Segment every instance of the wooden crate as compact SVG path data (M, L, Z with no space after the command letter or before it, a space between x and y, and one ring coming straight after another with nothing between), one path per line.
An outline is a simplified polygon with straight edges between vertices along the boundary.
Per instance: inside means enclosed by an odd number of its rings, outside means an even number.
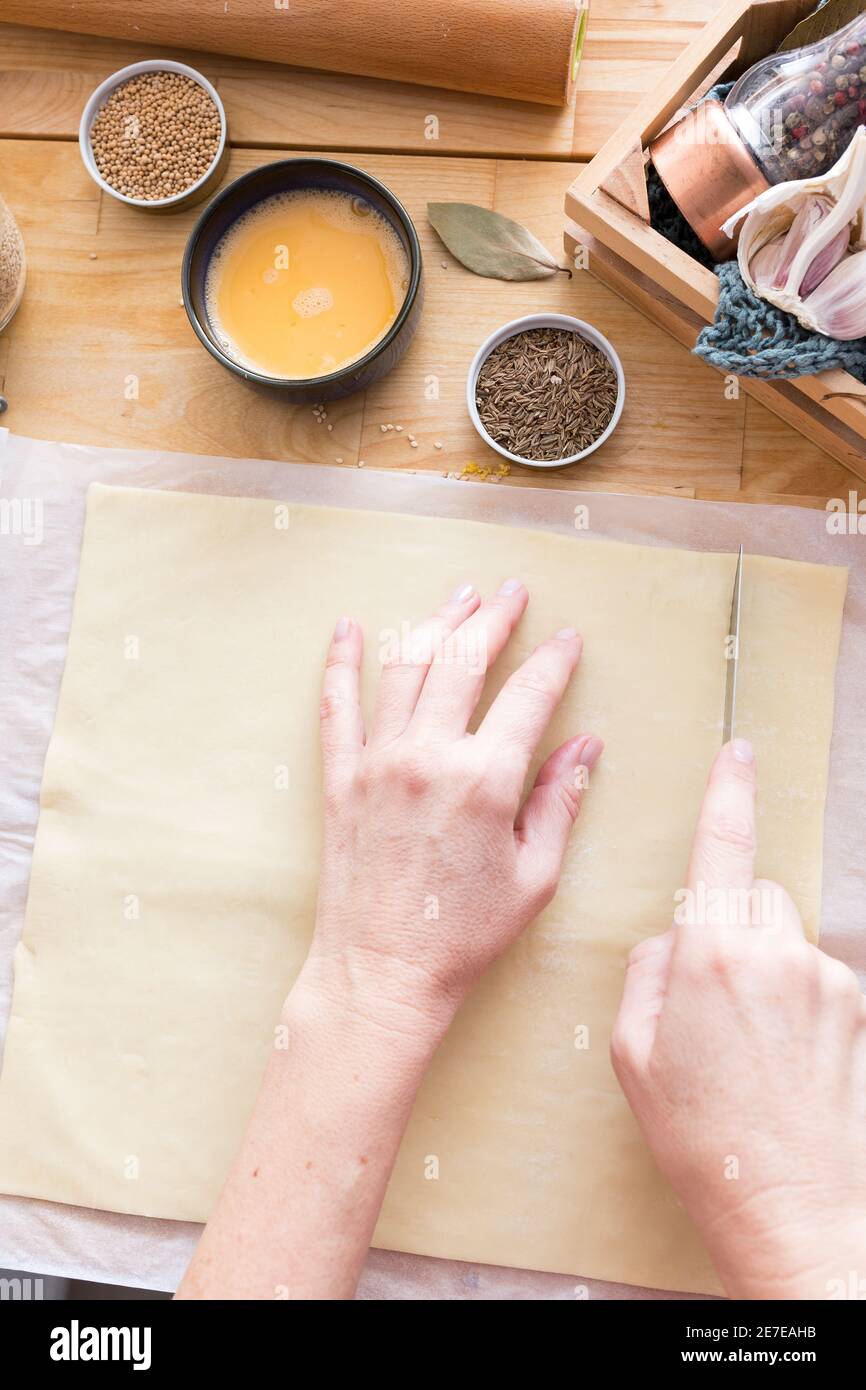
M796 24L815 8L815 0L731 0L702 32L573 183L566 196L566 250L573 257L582 245L587 249L589 270L691 349L701 329L713 320L718 299L718 278L650 227L645 173L648 145L697 98L717 81L733 79L776 48ZM837 370L781 382L740 377L741 387L866 481L866 387L845 371Z

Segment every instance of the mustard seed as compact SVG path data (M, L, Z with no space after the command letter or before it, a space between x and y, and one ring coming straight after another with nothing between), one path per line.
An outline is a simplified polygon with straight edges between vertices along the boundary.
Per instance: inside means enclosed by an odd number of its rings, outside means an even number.
M114 190L137 200L156 201L183 193L206 174L216 158L222 131L219 109L205 89L191 77L170 71L155 71L134 76L113 90L95 117L90 132L91 149L99 174Z

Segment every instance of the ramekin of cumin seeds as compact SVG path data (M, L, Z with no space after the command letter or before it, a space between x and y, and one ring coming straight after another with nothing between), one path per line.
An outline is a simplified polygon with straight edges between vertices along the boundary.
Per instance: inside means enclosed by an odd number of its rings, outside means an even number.
M589 324L564 314L530 315L507 324L489 337L474 358L467 381L467 403L472 420L483 441L510 461L536 468L558 468L584 460L608 440L621 419L625 398L625 379L621 361L611 343Z
M125 203L149 210L171 209L195 203L210 195L220 183L227 159L227 126L224 108L215 88L204 76L189 66L166 59L134 63L116 72L94 91L83 110L79 131L79 145L86 169L103 190Z

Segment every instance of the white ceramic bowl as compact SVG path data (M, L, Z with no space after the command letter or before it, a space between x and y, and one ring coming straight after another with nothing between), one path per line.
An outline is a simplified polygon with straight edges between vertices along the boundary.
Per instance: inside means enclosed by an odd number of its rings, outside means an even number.
M609 341L588 323L567 315L557 314L536 314L514 320L496 331L481 345L470 367L467 383L467 404L472 422L484 442L508 460L526 466L541 469L559 468L582 461L602 446L610 437L619 423L625 403L625 376L619 356ZM575 332L603 351L614 368L617 379L617 401L611 421L601 436L583 451L556 461L542 461L525 458L509 451L491 438L481 421L476 402L477 381L482 365L493 350L505 340L518 334L535 328L553 328Z
M107 193L118 200L132 206L151 210L175 207L198 201L208 190L207 186L222 162L226 150L227 122L223 104L214 86L198 71L184 64L169 60L149 60L131 64L117 71L98 86L86 103L79 126L79 147L84 164L94 181ZM100 174L92 150L90 135L95 116L113 90L128 80L141 74L155 71L169 71L179 73L196 81L211 97L219 113L221 126L219 144L214 159L206 172L193 185L179 193L166 198L153 200L132 198L112 187Z

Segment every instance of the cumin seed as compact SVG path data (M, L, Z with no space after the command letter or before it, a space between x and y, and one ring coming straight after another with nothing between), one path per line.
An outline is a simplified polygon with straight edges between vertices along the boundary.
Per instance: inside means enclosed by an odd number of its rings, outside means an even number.
M476 388L476 402L482 424L495 442L530 460L551 463L585 450L605 432L614 414L618 392L616 371L604 352L572 330L541 328L518 333L494 348L481 367Z

